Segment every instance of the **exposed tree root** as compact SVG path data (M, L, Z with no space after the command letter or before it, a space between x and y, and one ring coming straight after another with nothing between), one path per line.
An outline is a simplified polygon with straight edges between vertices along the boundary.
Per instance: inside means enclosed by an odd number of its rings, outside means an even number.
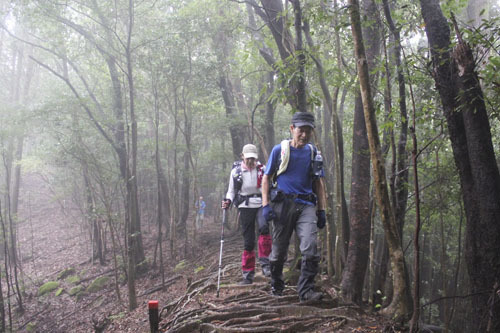
M248 304L248 295L241 300L241 299L226 306L221 306L217 308L189 310L180 314L172 321L163 325L170 328L168 332L188 332L192 331L211 332L294 332L307 331L314 327L333 321L339 322L348 320L349 318L338 314L337 309L322 309L315 306L295 304L276 304L272 305L262 304ZM281 299L286 300L286 297L277 297L265 296L269 299L277 300ZM236 303L239 301L245 304Z
M161 310L160 317L168 319L160 323L162 331L181 333L196 332L286 332L331 331L340 327L348 321L355 320L345 316L345 308L338 308L338 299L327 292L323 300L309 303L300 303L294 286L285 287L284 296L276 297L270 295L269 280L259 275L255 279L252 285L241 286L234 284L241 277L240 269L238 250L229 250L229 245L227 253L223 258L223 268L221 274L221 287L224 291L221 296L227 295L227 298L214 299L213 295L198 297L196 296L216 289L218 265L211 263L206 271L209 275L194 282L188 282L186 294L167 305ZM205 262L209 262L208 257Z

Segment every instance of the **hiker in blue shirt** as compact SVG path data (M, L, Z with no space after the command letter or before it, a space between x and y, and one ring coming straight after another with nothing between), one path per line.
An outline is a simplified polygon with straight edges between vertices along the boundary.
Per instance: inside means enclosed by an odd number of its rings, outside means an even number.
M206 205L205 201L203 200L203 196L200 196L198 201L196 201L195 206L196 210L197 208L196 223L196 229L200 229L203 225L204 216Z
M263 216L268 221L273 221L272 242L272 250L270 258L272 295L281 296L285 285L283 279L283 266L286 261L291 236L294 230L300 241L300 249L302 257L301 272L297 287L300 301L313 301L320 300L324 294L314 291L314 279L318 271L320 257L317 248L317 238L318 228L322 229L326 222L326 198L323 180L322 159L320 153L310 142L311 136L314 129L314 117L312 113L306 112L298 112L293 115L290 127L292 139L284 141L273 148L268 161L262 183L262 194ZM277 183L276 188L270 189L274 176Z

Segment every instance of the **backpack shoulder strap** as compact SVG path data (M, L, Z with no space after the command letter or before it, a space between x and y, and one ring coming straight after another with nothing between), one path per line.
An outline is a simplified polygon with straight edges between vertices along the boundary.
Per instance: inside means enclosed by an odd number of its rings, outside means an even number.
M236 170L235 171L233 177L233 183L236 194L237 193L241 190L242 182L242 172L241 161L235 161L233 164L232 169Z
M290 140L289 139L281 141L280 164L276 175L277 176L286 171L288 165L290 154Z
M313 161L314 160L317 153L317 147L312 144L308 143L310 144L308 144L311 152L311 161Z

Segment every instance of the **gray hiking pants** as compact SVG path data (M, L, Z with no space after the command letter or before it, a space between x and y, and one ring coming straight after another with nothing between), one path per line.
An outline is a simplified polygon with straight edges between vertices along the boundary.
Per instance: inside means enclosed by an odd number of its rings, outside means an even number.
M308 291L314 288L314 278L318 271L319 255L317 247L317 235L318 231L317 227L316 206L298 203L290 199L285 199L284 201L272 204L273 209L277 216L273 222L272 247L272 251L270 257L271 266L282 267L287 258L288 247L294 230L300 240L300 251L302 256L301 273L297 287L298 292L300 297ZM274 279L281 280L280 272L276 272ZM281 281L275 281L280 285L284 282Z

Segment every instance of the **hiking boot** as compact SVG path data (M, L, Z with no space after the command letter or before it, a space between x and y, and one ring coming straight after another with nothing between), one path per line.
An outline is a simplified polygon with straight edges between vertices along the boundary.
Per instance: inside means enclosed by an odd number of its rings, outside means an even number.
M277 289L271 288L271 295L274 296L278 297L283 296L283 290L279 290Z
M310 289L301 297L300 298L300 302L317 301L321 300L323 296L323 293L319 292L316 292L311 289Z
M283 280L282 270L283 268L283 263L272 262L270 263L271 283L271 295L276 296L281 296L283 295L283 291L285 287L285 284Z
M269 277L271 276L271 272L269 266L263 266L262 268L262 272L265 277Z
M242 285L249 285L253 283L253 281L248 279L243 279L237 284Z

